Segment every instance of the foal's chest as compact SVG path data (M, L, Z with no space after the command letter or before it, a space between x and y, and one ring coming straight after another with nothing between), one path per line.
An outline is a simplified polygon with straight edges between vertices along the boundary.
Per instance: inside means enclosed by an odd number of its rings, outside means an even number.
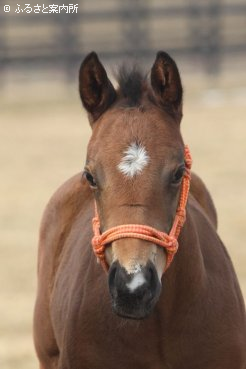
M107 282L105 278L98 278L95 283L91 283L90 278L83 278L74 272L73 278L67 279L63 277L64 273L57 278L53 293L51 304L51 312L54 329L60 352L60 356L61 368L82 369L100 369L104 368L111 369L164 369L163 344L160 329L160 324L153 316L147 320L141 321L136 321L123 319L117 316L112 312L110 299L107 287Z

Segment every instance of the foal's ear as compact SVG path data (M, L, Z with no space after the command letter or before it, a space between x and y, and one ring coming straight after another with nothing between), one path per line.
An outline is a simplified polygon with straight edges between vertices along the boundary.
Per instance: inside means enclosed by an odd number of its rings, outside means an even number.
M157 54L156 59L151 70L151 83L155 96L157 102L173 114L179 118L183 117L182 116L182 98L183 92L180 75L176 64L172 58L166 53L160 50Z
M107 76L107 74L96 53L91 51L84 60L81 65L79 72L79 89L80 95L83 105L89 114L91 123L98 119L103 112L114 102L116 96L116 92L113 86Z

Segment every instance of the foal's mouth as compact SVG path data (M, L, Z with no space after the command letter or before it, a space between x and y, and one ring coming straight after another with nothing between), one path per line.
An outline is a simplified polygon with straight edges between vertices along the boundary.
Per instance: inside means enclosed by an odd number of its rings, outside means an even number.
M149 303L148 305L142 306L136 306L132 308L127 305L123 306L118 304L116 300L112 302L112 306L113 312L117 315L122 318L134 320L142 320L146 318L151 314L156 303L158 299L152 299Z
M118 316L130 319L143 319L149 316L159 298L161 290L161 285L154 264L149 261L146 266L143 267L136 273L129 274L124 268L120 266L119 262L114 262L110 267L108 280L110 293L112 300L112 306L113 310Z

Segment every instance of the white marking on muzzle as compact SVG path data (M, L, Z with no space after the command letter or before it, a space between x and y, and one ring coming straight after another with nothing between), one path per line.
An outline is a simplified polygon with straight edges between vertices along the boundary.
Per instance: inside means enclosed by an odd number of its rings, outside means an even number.
M139 273L135 274L130 282L126 284L127 288L131 291L129 292L134 292L137 288L141 286L145 283L146 283L146 280L142 272L137 272Z
M133 142L127 149L124 153L125 154L117 168L121 171L120 172L129 177L133 177L135 175L139 174L149 162L149 157L147 154L146 149L140 144L135 143L137 142Z

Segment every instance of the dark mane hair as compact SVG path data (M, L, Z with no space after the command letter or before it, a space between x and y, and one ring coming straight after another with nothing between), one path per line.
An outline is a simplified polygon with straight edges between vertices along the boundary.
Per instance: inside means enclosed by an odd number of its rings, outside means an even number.
M141 100L143 92L147 87L147 75L143 73L143 72L136 64L131 67L124 64L119 69L116 75L116 78L119 86L118 91L119 96L124 99L127 106L131 107L135 107L140 105Z

